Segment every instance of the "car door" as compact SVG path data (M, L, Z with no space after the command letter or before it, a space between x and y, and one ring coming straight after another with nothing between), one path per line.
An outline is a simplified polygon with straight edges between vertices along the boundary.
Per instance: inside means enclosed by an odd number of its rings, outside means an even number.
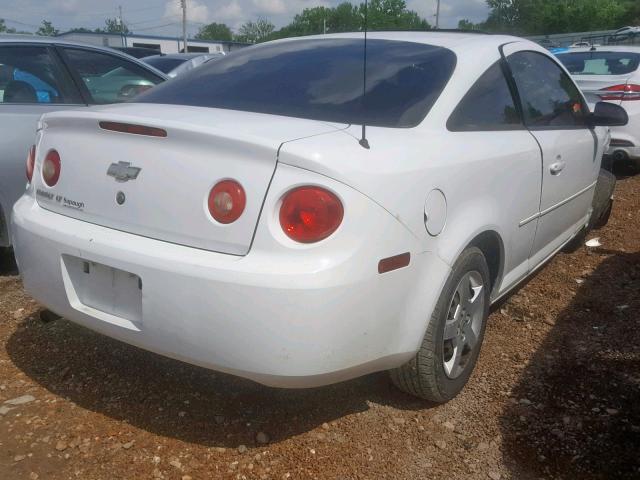
M585 100L567 73L548 55L538 51L524 50L516 43L505 46L504 50L511 73L517 89L525 125L538 143L542 154L542 187L536 235L530 257L530 268L534 268L552 254L573 236L587 222L596 181L600 166L599 144L596 132L588 126L587 118L589 113Z
M38 120L43 113L64 109L83 107L84 103L71 78L51 47L44 43L31 44L27 43L0 43L0 130L2 134L0 138L0 246L9 245L8 225L12 206L23 193L25 184L25 161L29 147L33 144Z
M121 55L113 54L100 50L73 46L59 45L57 48L77 83L88 104L106 104L126 101L164 81L164 78L154 73L149 69Z
M541 160L537 143L524 126L521 114L516 106L516 99L506 77L504 61L500 59L491 65L479 78L464 96L447 121L447 130L457 133L456 141L462 142L480 160L484 162L483 174L491 183L491 195L498 200L500 207L501 227L505 249L502 284L493 292L497 294L507 289L525 276L529 270L528 262L535 235L537 219L521 226L521 221L536 215L539 209L541 186L540 168Z

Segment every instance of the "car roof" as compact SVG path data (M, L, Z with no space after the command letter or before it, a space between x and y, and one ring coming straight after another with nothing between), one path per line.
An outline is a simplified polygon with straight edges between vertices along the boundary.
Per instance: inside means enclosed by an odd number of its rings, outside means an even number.
M488 34L482 32L462 31L430 30L432 31L372 31L367 33L368 39L374 39L402 41L427 44L445 47L456 47L468 44L476 44L480 43L485 45L498 47L503 44L515 41L530 42L523 38L506 35ZM347 32L322 35L316 35L301 37L293 37L277 40L275 42L292 41L297 41L311 39L352 38L363 39L363 32Z
M579 47L574 47L562 52L558 52L558 55L563 54L579 52L590 52L594 51L607 52L625 52L640 53L640 46L625 45L621 45L609 46L605 45L605 46Z

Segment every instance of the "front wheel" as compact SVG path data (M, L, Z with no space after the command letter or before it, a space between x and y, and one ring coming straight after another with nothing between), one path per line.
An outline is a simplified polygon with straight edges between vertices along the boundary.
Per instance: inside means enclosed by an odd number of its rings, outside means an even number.
M435 402L442 403L454 398L462 389L467 382L475 366L484 335L490 302L490 278L487 263L481 251L475 247L470 247L464 251L456 262L441 294L432 315L420 349L410 362L390 372L393 383L402 390L415 396Z

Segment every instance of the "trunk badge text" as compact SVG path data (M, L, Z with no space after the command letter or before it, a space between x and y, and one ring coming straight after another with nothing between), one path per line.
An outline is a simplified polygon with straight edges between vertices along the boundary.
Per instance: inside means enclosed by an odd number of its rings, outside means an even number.
M130 166L132 165L128 162L121 161L117 163L113 163L108 167L107 175L113 177L118 182L126 182L130 180L135 180L139 174L141 170L141 168Z

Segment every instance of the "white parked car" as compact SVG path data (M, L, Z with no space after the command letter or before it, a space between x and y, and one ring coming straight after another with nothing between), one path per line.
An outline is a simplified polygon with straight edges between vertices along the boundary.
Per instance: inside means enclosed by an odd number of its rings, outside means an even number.
M606 101L621 105L628 112L629 122L626 126L611 128L611 142L607 153L613 156L614 160L621 160L632 159L640 169L640 47L628 46L606 46L594 48L572 50L568 52L557 53L558 58L563 62L587 97L591 102Z
M10 245L9 223L13 205L23 193L25 183L24 158L32 143L37 123L43 113L62 110L83 109L93 105L128 101L137 94L167 79L164 74L131 57L108 48L86 45L54 38L22 35L0 35L0 141L0 250Z
M619 29L615 31L609 40L614 42L617 41L627 40L628 39L640 35L640 26L627 26Z
M367 49L367 79L363 85L362 34L342 34L283 40L244 49L142 94L135 103L83 111L48 114L42 118L33 155L27 161L32 180L12 215L17 258L26 290L54 312L94 330L163 355L281 387L311 387L388 369L400 389L440 403L458 394L471 374L482 342L489 307L580 233L589 222L592 197L608 132L598 125L625 123L624 110L602 102L591 115L581 93L555 57L536 44L515 37L433 32L371 33Z
M211 60L220 59L226 55L222 52L217 53L194 53L162 54L148 56L141 59L142 61L166 74L171 78L181 75Z

